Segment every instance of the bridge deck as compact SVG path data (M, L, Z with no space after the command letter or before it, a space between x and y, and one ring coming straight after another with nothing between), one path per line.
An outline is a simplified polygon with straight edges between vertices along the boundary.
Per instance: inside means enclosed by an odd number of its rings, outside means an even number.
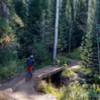
M50 67L46 67L35 71L33 77L38 79L42 79L50 76L59 72L63 71L65 69L63 67L53 66L48 66Z

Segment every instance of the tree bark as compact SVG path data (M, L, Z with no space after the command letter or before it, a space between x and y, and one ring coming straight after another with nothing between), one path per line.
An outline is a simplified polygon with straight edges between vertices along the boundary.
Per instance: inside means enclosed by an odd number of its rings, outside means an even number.
M57 53L58 39L58 34L59 20L59 12L60 4L60 0L56 0L56 13L55 24L55 28L54 41L54 47L53 54L53 58L54 64L57 59Z

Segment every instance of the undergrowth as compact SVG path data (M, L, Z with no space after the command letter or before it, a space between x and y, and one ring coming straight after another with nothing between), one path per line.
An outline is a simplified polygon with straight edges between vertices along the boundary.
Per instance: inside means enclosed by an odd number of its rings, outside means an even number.
M63 86L59 89L55 88L51 83L42 82L39 88L41 91L47 94L51 94L57 98L57 100L100 100L100 85L96 86L95 84L93 85L88 85L86 84L80 85L80 83L76 82L71 83L67 86Z

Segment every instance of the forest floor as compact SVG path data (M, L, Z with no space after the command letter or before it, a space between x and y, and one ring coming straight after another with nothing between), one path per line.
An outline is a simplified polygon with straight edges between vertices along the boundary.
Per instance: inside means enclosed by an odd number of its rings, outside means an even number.
M26 81L25 80L24 76L22 75L20 75L18 76L12 80L8 82L3 84L3 85L0 86L0 90L3 92L4 92L13 99L9 99L12 100L47 100L48 97L48 100L56 100L56 98L50 94L42 94L36 91L34 85L34 80Z
M1 92L5 92L6 94L12 98L14 98L9 100L47 100L48 97L48 100L56 100L56 97L52 96L54 95L48 94L42 94L36 91L34 85L35 87L34 82L34 80L31 80L26 82L24 76L24 74L22 74L16 77L12 80L3 84L3 86L1 83L0 88ZM71 63L69 68L78 68L79 67L79 63L78 62L73 60L72 63Z
M6 83L2 86L1 87L1 91L5 92L7 95L13 98L15 99L14 100L17 100L47 100L48 97L48 100L56 100L57 99L53 96L49 94L43 94L36 92L35 88L34 87L34 81L32 80L26 82L24 76L21 75L17 77L13 80L11 80L11 81ZM12 100L13 100L14 99L11 99Z

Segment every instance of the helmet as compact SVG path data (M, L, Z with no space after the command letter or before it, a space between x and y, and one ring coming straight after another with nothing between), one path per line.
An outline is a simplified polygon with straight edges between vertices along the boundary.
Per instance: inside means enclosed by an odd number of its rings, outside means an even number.
M35 56L31 55L30 54L30 58L33 58Z

